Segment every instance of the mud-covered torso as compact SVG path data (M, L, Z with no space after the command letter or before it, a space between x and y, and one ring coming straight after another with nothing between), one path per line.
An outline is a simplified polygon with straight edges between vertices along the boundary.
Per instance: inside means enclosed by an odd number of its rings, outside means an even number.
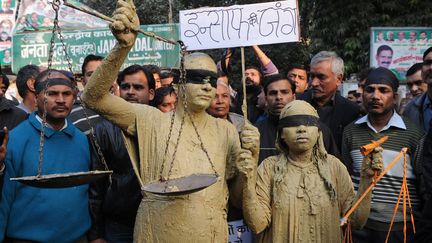
M153 194L146 193L139 209L136 224L136 241L143 240L147 242L177 242L182 239L197 242L204 240L208 242L226 242L227 233L226 212L228 197L227 180L236 174L236 160L240 147L237 133L234 126L223 120L207 116L196 125L200 136L207 153L202 149L200 141L191 123L186 120L183 126L180 140L176 143L180 128L180 118L174 124L170 140L168 144L168 150L165 158L165 151L168 139L171 120L171 114L161 114L157 111L152 110L145 115L137 117L137 132L140 161L139 169L142 181L146 183L160 179L160 170L163 168L163 177L167 179L171 164L172 168L169 178L177 178L195 174L215 174L215 169L219 177L216 183L203 190L183 196L172 197L168 196L157 196ZM209 161L207 154L210 158L214 166ZM172 163L174 152L175 156Z

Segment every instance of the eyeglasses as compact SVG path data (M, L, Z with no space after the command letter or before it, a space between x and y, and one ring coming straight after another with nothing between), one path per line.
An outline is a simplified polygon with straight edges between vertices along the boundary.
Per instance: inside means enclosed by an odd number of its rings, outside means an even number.
M419 86L421 86L423 84L423 80L415 80L415 81L407 83L408 88L412 88L414 85Z

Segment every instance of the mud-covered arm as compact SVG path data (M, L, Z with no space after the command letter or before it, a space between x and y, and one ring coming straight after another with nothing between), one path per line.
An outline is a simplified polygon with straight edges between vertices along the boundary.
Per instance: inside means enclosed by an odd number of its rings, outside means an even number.
M266 165L264 161L258 169L257 168L259 151L259 133L257 129L250 124L246 124L241 134L242 148L240 155L238 166L239 172L239 176L241 183L242 204L243 214L246 222L253 232L258 233L268 227L271 221L271 172Z
M365 226L369 216L371 207L372 191L372 189L364 198L352 215L351 218L351 224L353 229L360 229L364 227ZM359 188L354 201L355 203L360 197L360 196L364 194L366 190L370 185L373 181L372 177L365 176L361 176L360 179Z
M92 75L89 81L86 85L83 93L81 99L87 106L114 123L127 132L133 135L135 124L135 117L134 106L121 98L113 95L109 91L113 81L117 79L118 73L128 53L134 44L137 34L134 30L139 29L139 20L132 0L119 0L113 18L115 20L110 26L111 29L118 42L103 61L97 69Z
M236 147L231 153L230 157L235 158L235 162L233 163L235 167L235 175L230 171L230 176L227 176L227 178L232 180L229 182L230 190L230 203L237 208L242 208L242 202L243 180L243 176L241 170L244 169L245 164L253 163L249 161L244 161L242 155L245 150L249 151L251 155L251 160L258 158L259 154L259 147L260 135L258 129L254 126L247 120L246 123L243 127L240 136L241 146L238 137L234 139L237 142L231 147ZM231 134L236 134L235 129L233 125ZM256 168L257 163L255 163ZM229 170L233 171L233 169Z
M272 172L268 164L271 164L271 157L262 162L258 169L250 168L248 173L243 177L244 181L243 188L243 203L242 205L244 218L250 229L255 233L259 233L266 229L271 223L272 214L271 210L272 198L271 191L272 193ZM256 166L256 161L254 161Z
M382 147L377 147L371 154L364 157L362 164L362 168L360 174L360 178L359 187L356 195L353 204L359 200L361 196L365 193L368 188L373 182L375 175L379 175L383 169L383 165L382 152L383 151ZM363 199L357 208L353 213L350 219L351 224L354 229L360 229L364 227L370 214L372 194L372 190L370 190Z

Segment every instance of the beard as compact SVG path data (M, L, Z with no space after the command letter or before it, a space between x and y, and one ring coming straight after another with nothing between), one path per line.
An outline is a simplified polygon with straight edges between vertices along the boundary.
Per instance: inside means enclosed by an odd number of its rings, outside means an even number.
M246 93L249 94L256 94L258 95L261 90L261 87L253 82L248 76L246 79Z

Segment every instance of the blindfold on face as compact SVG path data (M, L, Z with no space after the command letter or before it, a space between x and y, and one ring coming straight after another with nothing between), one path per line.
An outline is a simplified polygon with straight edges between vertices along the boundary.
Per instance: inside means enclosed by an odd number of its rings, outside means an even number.
M64 85L74 89L75 87L74 83L70 80L69 79L57 78L51 78L53 79L48 79L44 81L36 83L35 86L35 90L36 94L38 94L43 91L47 88L56 85Z
M186 83L201 84L211 83L210 84L211 86L215 88L217 87L217 74L211 71L205 70L186 70ZM179 75L175 75L173 83L179 83L180 79Z
M319 118L309 115L293 115L291 116L287 116L279 120L278 127L278 129L281 129L285 127L295 127L303 125L306 126L315 126L319 128Z

